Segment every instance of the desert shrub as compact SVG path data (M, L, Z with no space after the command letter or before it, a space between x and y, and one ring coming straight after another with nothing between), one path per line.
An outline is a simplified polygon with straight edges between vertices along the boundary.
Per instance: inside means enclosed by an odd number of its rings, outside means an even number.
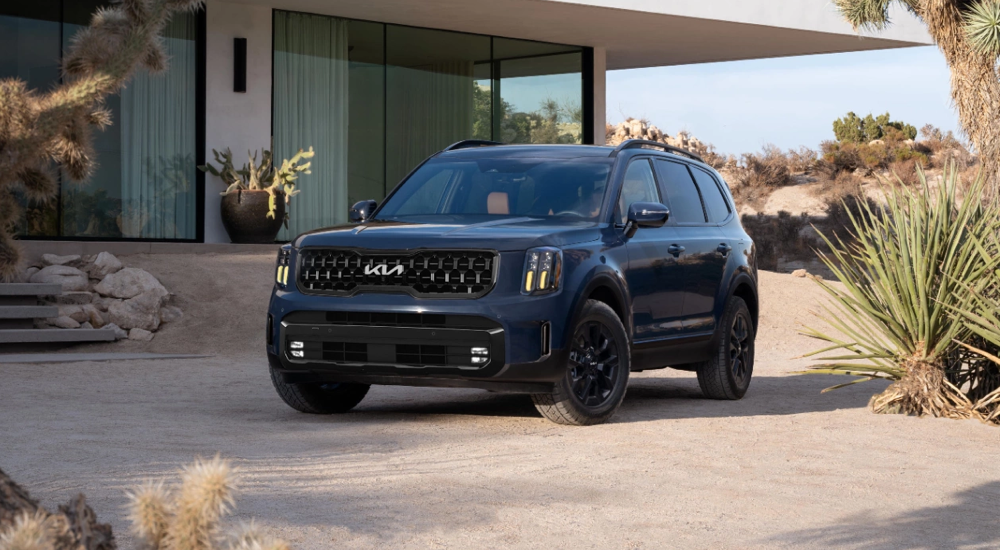
M917 170L920 165L917 158L908 158L910 159L896 161L890 164L889 169L891 173L896 179L900 183L907 186L914 186L918 185L920 181L918 175Z
M794 172L808 172L814 169L818 158L817 152L807 147L803 146L796 150L789 149L786 158L788 168Z
M965 383L960 387L954 383L970 373L970 366L962 361L960 342L970 342L976 333L969 325L956 317L955 311L995 311L989 303L976 305L970 291L997 288L996 268L1000 262L1000 208L997 204L959 200L956 169L952 167L945 171L945 183L932 191L920 171L920 190L899 186L888 187L885 207L878 210L864 203L859 215L851 215L852 243L821 234L831 252L820 257L844 287L817 281L833 299L822 318L834 329L828 333L809 328L805 333L824 342L823 348L812 353L826 362L805 372L860 376L852 383L878 378L893 380L893 384L872 399L871 406L875 412L996 420L997 388L986 388ZM984 190L984 180L978 179L969 190L977 196ZM985 389L991 397L980 399Z
M782 255L789 255L809 250L816 242L802 236L802 230L809 225L809 217L804 213L796 217L785 211L781 211L775 216L759 213L755 215L744 214L741 219L744 228L753 240L758 268L773 271L777 269L779 260Z
M893 163L902 162L913 160L922 166L929 166L927 155L916 150L905 140L898 139L899 134L891 134L889 139L857 144L850 142L841 142L827 141L822 144L823 161L832 167L831 173L835 174L842 171L860 171L867 174L889 169Z
M945 133L935 126L928 124L921 128L920 132L924 139L916 143L916 149L930 160L924 165L936 168L943 168L954 161L960 168L967 168L973 166L976 162L976 158L960 140L950 131Z
M859 117L853 112L849 112L845 117L834 121L833 128L837 141L853 143L868 143L874 140L881 140L894 133L899 134L904 139L914 139L918 133L914 126L899 121L890 121L889 112L874 118L870 113L863 118Z
M789 169L787 157L780 149L772 145L764 146L762 153L747 153L743 154L739 163L731 172L731 181L734 197L738 203L759 204L765 200L775 188L790 185L794 182Z
M863 165L861 154L857 145L851 142L825 141L821 145L822 159L831 167L834 174L838 172L853 172L862 167Z

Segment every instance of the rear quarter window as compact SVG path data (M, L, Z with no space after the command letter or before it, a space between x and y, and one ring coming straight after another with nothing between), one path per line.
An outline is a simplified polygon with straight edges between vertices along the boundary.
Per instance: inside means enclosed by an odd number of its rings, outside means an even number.
M707 211L708 218L711 223L720 223L726 220L732 212L731 208L722 191L721 187L714 177L705 171L696 167L692 167L691 170L704 200Z

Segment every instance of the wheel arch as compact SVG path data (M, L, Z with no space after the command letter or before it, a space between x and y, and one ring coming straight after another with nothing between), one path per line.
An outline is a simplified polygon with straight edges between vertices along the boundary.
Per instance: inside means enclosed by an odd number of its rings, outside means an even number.
M730 295L739 297L744 300L751 314L755 333L758 327L759 315L759 301L756 283L750 276L745 273L740 273L735 277L731 287Z
M625 329L631 343L633 337L631 307L627 295L620 282L611 272L602 271L593 275L578 296L571 320L576 319L587 301L593 299L606 304L615 312Z

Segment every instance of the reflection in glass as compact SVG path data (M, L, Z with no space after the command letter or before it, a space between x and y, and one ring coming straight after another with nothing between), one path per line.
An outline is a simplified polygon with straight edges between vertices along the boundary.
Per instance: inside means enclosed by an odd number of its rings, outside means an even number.
M490 38L486 36L391 25L387 25L386 138L386 177L388 185L393 186L428 156L457 141L473 138L476 116L475 95L482 77L475 69L477 64L488 64L490 59ZM481 119L480 132L484 132Z
M349 89L348 142L348 206L362 200L375 200L380 202L385 195L385 166L384 53L383 24L350 20L348 24Z

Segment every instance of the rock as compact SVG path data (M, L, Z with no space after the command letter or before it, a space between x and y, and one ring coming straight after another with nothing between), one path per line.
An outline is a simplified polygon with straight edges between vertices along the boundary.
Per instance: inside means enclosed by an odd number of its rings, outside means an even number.
M71 292L65 292L60 295L46 297L47 301L60 305L81 305L90 304L93 300L94 296L90 292L76 291Z
M84 264L90 264L94 262L97 256L93 255L83 255L81 258L81 263Z
M128 336L128 340L142 341L147 342L153 340L153 333L149 331L138 328L134 328L129 331Z
M61 317L47 319L46 322L51 325L59 328L74 329L79 327L80 323L69 317L63 316L59 316Z
M81 330L82 329L94 329L94 326L89 322L85 322L80 325Z
M40 270L40 268L32 266L33 267L28 267L25 271L25 275L24 279L27 281L30 281L31 277Z
M79 323L90 321L90 315L84 311L82 306L76 305L63 305L59 307L59 317L68 317Z
M83 291L87 290L89 282L87 275L83 272L73 267L61 265L51 265L44 268L33 274L30 279L30 283L53 284L61 284L63 291Z
M52 254L42 254L42 262L44 266L60 266L74 264L79 265L81 259L81 255L70 255L60 256Z
M791 273L793 276L801 278L805 278L808 274L807 270L805 269L797 269Z
M88 317L88 321L96 328L100 328L107 324L107 319L108 315L98 309L98 308L91 304L87 304L82 307L84 313L86 313Z
M87 270L91 277L97 279L102 279L111 274L120 271L124 265L113 255L107 252L100 252L97 256L93 263L89 265Z
M166 290L159 287L145 292L133 298L111 304L108 310L108 317L111 322L125 329L139 328L152 331L157 329L160 324L160 309L167 296Z
M169 294L160 282L151 274L139 268L124 268L116 272L105 276L101 282L95 286L95 290L102 295L118 298L128 299L153 290L161 292L164 297Z
M92 304L99 310L103 312L107 312L111 304L122 301L123 300L112 298L98 296L94 297Z
M161 308L160 315L161 323L167 323L174 322L179 319L183 317L183 313L178 307L174 306L165 306Z
M128 333L122 329L118 326L112 323L112 324L105 325L104 329L113 331L115 335L116 340L119 340L128 338Z

